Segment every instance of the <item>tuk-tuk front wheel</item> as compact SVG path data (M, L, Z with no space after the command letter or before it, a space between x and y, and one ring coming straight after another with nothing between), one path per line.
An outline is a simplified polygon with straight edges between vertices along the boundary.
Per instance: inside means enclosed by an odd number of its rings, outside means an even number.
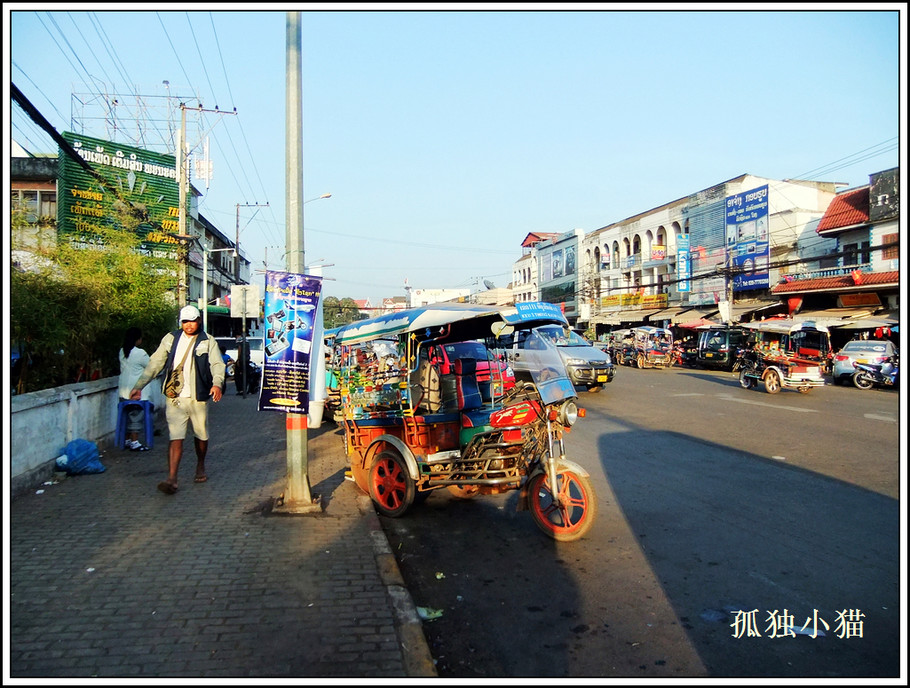
M754 370L750 367L742 367L739 372L739 381L742 388L749 389L755 387L757 383L754 377L750 375Z
M372 463L369 474L369 487L370 495L381 514L390 517L401 517L414 504L416 488L414 482L409 476L405 461L398 453L386 451L379 454Z
M644 369L646 364L644 355L643 354L639 354L636 360L637 366L640 369Z
M781 388L781 380L779 374L774 369L766 371L764 382L766 391L770 394L775 394L779 392Z
M554 499L545 473L538 473L529 480L528 489L529 510L537 526L548 535L558 541L574 541L584 536L592 527L597 511L596 497L589 479L572 471L564 470L557 474L559 500Z

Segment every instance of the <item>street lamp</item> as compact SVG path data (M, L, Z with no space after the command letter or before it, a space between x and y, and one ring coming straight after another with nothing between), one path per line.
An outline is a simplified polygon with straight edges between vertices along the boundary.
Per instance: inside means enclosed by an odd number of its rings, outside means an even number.
M302 207L311 202L318 200L332 198L332 193L324 193L319 196L309 199L300 204L301 212L300 218L301 228L299 248L289 248L285 253L285 267L287 271L306 271L304 255L303 240L303 222ZM299 253L299 259L295 260L293 266L288 259L289 254L295 253ZM291 243L289 240L287 243Z
M207 249L203 243L199 242L201 248L203 252L203 274L202 297L203 331L207 332L208 283L208 254L216 252L231 251L236 255L236 248Z

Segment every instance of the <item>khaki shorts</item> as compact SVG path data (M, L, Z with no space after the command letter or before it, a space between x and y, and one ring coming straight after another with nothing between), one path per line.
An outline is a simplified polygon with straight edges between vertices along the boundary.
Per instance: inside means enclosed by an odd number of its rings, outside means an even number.
M183 397L179 397L175 399L167 399L166 408L166 418L168 425L170 440L184 440L188 423L192 424L194 434L197 439L204 441L208 440L207 425L207 402L202 402Z

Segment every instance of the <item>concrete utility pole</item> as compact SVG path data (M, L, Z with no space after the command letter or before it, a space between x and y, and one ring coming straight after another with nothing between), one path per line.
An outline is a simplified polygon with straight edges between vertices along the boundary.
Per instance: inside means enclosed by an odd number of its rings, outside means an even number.
M248 208L252 207L255 208L270 207L268 202L264 204L252 203L236 204L235 246L236 251L234 268L235 278L235 284L240 284L240 270L239 237L240 233L239 220L239 211L241 207Z
M300 12L288 12L286 24L286 239L288 272L302 274L305 270L304 250L302 104L301 51L302 44L300 18ZM307 413L286 413L287 460L287 485L282 504L276 506L275 511L296 514L321 513L320 500L312 497L308 478Z
M181 127L178 135L177 146L176 167L179 197L178 206L178 234L183 237L187 236L186 199L186 189L188 182L188 177L186 147L186 108L184 103L180 103L181 115ZM188 255L183 261L181 280L181 285L178 296L178 304L181 308L186 305L188 298L189 283Z

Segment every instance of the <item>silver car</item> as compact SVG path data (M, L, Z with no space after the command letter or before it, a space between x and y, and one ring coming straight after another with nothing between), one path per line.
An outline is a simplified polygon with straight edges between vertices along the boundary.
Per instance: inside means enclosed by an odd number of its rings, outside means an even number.
M832 374L834 384L838 385L849 382L855 372L854 362L868 364L881 364L886 358L897 354L897 349L891 341L885 340L852 340L845 345L835 356L833 361Z

